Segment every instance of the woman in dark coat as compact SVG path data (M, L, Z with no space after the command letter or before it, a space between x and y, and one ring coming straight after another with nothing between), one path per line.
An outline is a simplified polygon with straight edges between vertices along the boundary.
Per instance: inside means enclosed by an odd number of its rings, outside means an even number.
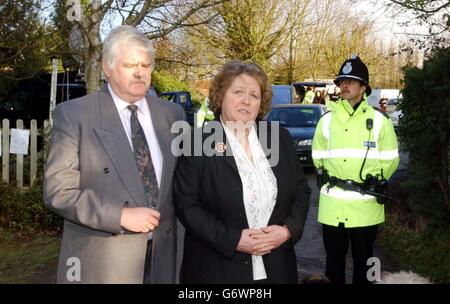
M239 61L232 61L225 64L213 81L209 99L210 109L216 114L216 119L191 133L190 148L179 158L174 181L174 203L177 215L186 229L183 260L180 279L182 283L297 283L297 270L294 246L301 237L308 209L310 192L299 161L295 154L293 141L286 129L260 120L269 112L271 104L271 85L265 73L259 66Z

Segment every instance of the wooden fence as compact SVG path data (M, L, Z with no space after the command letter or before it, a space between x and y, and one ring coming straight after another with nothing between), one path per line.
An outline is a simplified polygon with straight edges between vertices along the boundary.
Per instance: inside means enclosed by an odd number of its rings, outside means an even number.
M11 180L11 175L15 175L16 186L20 189L31 187L35 182L37 174L37 164L39 159L43 158L47 155L46 150L47 145L46 142L50 128L49 121L45 120L43 128L38 129L36 120L30 120L28 155L16 154L10 154L10 136L11 132L9 120L4 118L1 122L0 134L1 138L1 160L2 164L1 175L1 181L5 184L10 184ZM24 124L22 120L16 120L16 129L23 129ZM40 150L38 153L38 136L43 136ZM28 177L25 185L24 183L24 169L25 169ZM29 162L29 171L28 167L24 168L24 155L28 165ZM14 161L15 163L15 172L10 172L14 170Z

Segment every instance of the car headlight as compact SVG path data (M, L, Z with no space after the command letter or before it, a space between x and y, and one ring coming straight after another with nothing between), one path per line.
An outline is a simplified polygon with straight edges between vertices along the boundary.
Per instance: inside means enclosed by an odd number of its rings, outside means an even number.
M301 140L298 142L298 146L310 146L312 145L312 141L311 139L307 139L305 140Z

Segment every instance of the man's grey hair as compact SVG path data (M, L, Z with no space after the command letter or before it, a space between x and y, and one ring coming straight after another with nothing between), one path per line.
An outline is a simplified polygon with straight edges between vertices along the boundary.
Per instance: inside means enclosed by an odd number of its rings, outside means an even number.
M153 70L154 64L154 50L153 46L151 42L142 32L138 31L135 27L128 25L121 25L112 30L106 38L103 44L102 55L102 62L106 63L111 68L113 67L116 59L117 53L117 49L119 45L134 46L140 47L147 50L149 56L151 60L152 71Z

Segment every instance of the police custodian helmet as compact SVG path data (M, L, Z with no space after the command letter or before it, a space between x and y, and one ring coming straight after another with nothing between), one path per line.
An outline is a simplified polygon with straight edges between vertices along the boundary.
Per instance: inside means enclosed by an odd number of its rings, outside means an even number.
M369 84L369 75L367 66L363 63L359 57L353 54L352 57L344 62L340 68L339 73L334 82L338 87L341 79L351 79L358 80L362 85L366 86L365 92L368 97L371 94L372 90Z

